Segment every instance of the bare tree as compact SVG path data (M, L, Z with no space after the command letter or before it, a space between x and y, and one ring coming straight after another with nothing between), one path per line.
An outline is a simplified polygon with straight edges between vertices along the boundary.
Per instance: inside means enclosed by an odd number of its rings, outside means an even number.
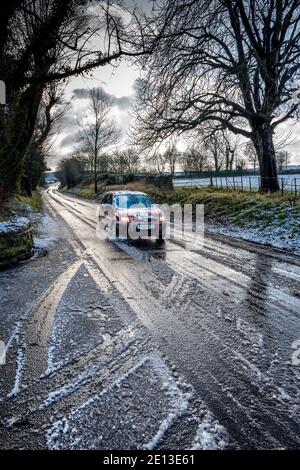
M77 159L83 162L84 164L85 169L90 172L94 175L94 171L95 167L94 162L94 152L92 151L90 143L86 141L87 140L82 138L82 131L81 134L79 138L80 142L80 146L73 154L76 158Z
M99 166L101 163L101 156L105 156L104 151L109 147L117 143L119 138L119 133L114 123L109 115L111 110L112 102L108 95L98 88L94 88L90 90L89 97L89 109L91 116L91 121L81 126L81 138L82 152L86 154L91 164L91 168L94 175L94 189L96 194L98 190L97 181L97 177ZM87 120L89 120L89 116L87 116Z
M193 143L187 150L181 154L180 162L184 172L186 173L191 172L203 172L206 168L207 163L208 159L208 154L206 150L202 145L197 144Z
M167 17L168 21L163 36L155 48L154 54L143 62L144 78L138 83L139 127L142 142L149 145L167 138L172 134L185 132L211 122L250 139L257 151L261 178L261 192L278 191L278 183L273 135L279 125L287 120L298 116L299 99L294 99L300 74L300 3L296 0L195 0L188 2L177 0L168 0L156 6L158 28Z
M144 35L137 12L129 12L121 1L102 1L92 2L85 0L13 0L0 7L1 18L0 49L0 78L6 83L7 97L7 106L0 106L0 193L7 194L17 188L21 174L24 157L32 139L39 107L46 83L55 80L64 80L69 77L80 74L89 74L96 67L114 63L124 57L128 58L150 53L153 44L148 47L143 39ZM152 28L149 22L147 37L159 36L158 28Z
M241 157L237 157L236 162L236 170L242 172L240 171L244 171L246 167L246 162L245 157L244 159L242 155Z
M124 152L117 150L111 154L109 160L109 170L112 172L117 173L121 173L121 174L125 173L126 163Z
M218 172L221 170L224 163L224 154L220 138L217 133L215 133L211 135L205 140L205 144L206 144L211 156L211 159L213 163L215 171Z
M234 160L237 156L237 153L239 145L239 136L234 134L226 129L224 130L223 130L221 135L224 149L225 157L225 170L230 172L233 170L233 166Z
M21 181L21 187L29 196L36 187L38 182L43 172L46 168L45 160L51 149L53 143L52 139L55 133L59 131L59 125L62 118L70 108L69 103L64 100L64 85L57 82L51 82L46 87L43 94L38 113L32 140L31 144L24 159L23 168L23 173Z
M287 169L290 159L290 155L287 151L281 150L276 152L276 158L277 164L279 171L281 171L285 169Z
M75 156L71 156L70 158L65 158L60 162L58 176L63 185L67 185L68 190L73 187L79 183L82 179L84 169L84 165L83 161Z
M133 147L129 147L122 151L123 159L123 160L125 164L125 172L130 173L135 173L138 171L140 163L140 154L138 148Z
M109 169L117 173L135 173L139 170L140 164L140 154L137 148L133 147L128 147L123 150L112 152L108 159Z
M177 164L179 163L180 158L180 154L178 151L176 145L176 143L173 139L168 146L165 152L162 157L165 161L168 168L172 176L175 173Z
M46 82L39 77L48 73L57 63L60 52L58 45L58 40L70 19L73 18L79 4L71 0L46 0L42 2L31 0L25 1L21 0L10 17L4 46L2 44L1 55L2 60L0 66L1 78L5 81L7 93L5 109L1 109L0 120L0 175L3 180L3 187L13 191L17 187L21 174L23 161L29 146L32 140L39 108Z
M205 155L205 162L211 162L213 169L218 172L223 169L227 171L232 171L234 161L239 143L239 136L235 135L231 132L219 126L210 123L205 126L197 127L192 133L192 140L198 143L197 148L201 147L201 152L202 160Z
M165 158L165 154L161 152L157 151L155 151L147 158L146 162L146 166L149 172L152 173L164 174L166 171L167 166L167 162Z
M48 147L52 145L51 138L59 132L62 119L70 110L71 106L69 102L65 100L64 95L66 83L64 82L54 81L46 84L42 97L37 118L35 125L34 136L32 144L33 148L42 147L47 143Z

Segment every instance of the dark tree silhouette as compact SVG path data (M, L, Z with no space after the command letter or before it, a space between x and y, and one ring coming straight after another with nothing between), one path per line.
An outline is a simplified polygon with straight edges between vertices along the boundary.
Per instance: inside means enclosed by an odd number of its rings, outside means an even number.
M59 168L57 175L63 186L67 185L68 190L79 183L82 179L84 171L84 162L80 159L76 158L76 156L71 156L73 157L63 159L60 163Z
M64 100L64 84L59 84L56 80L46 85L39 108L32 140L24 159L23 168L23 172L21 182L21 188L30 196L32 192L36 187L43 173L46 169L46 158L50 153L54 135L55 132L59 132L59 125L62 118L70 108L70 104Z
M8 7L1 6L1 15L0 78L6 83L7 97L5 106L0 106L0 196L15 190L20 181L24 159L33 136L38 111L46 84L54 80L63 80L73 75L89 73L93 68L106 65L123 57L132 57L151 52L145 45L137 14L133 11L128 21L124 11L125 6L118 7L118 2L102 1L94 2L91 9L86 7L92 4L87 0L11 0Z

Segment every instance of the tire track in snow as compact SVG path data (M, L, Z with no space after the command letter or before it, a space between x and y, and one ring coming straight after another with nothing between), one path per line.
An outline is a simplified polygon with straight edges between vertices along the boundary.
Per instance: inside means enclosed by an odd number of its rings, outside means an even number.
M145 295L145 290L141 290L137 289L137 284L139 285L142 278L142 274L136 269L136 265L134 266L135 270L134 276L132 276L131 269L127 264L125 271L123 271L121 276L116 275L111 271L111 267L105 265L103 258L99 260L99 266L105 267L108 271L108 277L116 280L120 283L119 286L124 294L124 298L132 296L132 299L129 299L129 304L133 305L137 302L135 297L143 298L143 304L147 304L153 302L153 299L147 295ZM264 411L260 406L260 402L256 400L255 396L252 397L257 406L257 409L260 409L262 414L269 414L269 418L271 418L273 414L270 409L269 413L267 411L268 406ZM153 330L153 325L149 320L146 316L146 312L143 312L142 316L143 320L149 328ZM139 317L141 313L140 310L141 305L136 305L135 309ZM261 439L263 439L259 442L263 445L264 439L263 435L263 431L261 428L261 432L258 432L258 435L261 435ZM280 439L279 435L274 426L273 431L277 434L278 444L280 447ZM159 303L156 306L154 301L154 307L161 311L161 306ZM99 257L99 253L97 253L97 248L95 248L94 252L95 258ZM249 420L250 416L245 407L243 411L247 415ZM161 329L165 330L168 325L167 321L165 326L161 325ZM176 320L172 327L174 329L176 329ZM153 310L150 309L149 315L153 314ZM178 328L183 327L179 322ZM167 316L164 311L163 316ZM230 376L230 372L228 370L228 376ZM253 440L257 442L257 436L256 435L256 439ZM174 322L174 317L172 317L172 321ZM234 354L234 350L230 352ZM246 368L248 363L245 363ZM280 422L277 418L277 422L281 423ZM247 442L247 437L244 441ZM216 338L217 342L220 340ZM295 436L292 438L291 434L291 439L296 437ZM68 222L72 224L72 221ZM135 280L132 282L132 278ZM154 337L156 332L154 331ZM211 389L209 392L212 393ZM131 284L133 285L131 289ZM234 377L233 380L234 383ZM272 424L275 425L275 423Z

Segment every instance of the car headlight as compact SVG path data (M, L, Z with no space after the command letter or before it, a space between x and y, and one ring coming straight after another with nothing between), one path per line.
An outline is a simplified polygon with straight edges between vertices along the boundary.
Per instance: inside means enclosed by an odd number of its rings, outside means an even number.
M121 223L130 223L131 220L130 219L128 216L122 216L120 220L121 220Z

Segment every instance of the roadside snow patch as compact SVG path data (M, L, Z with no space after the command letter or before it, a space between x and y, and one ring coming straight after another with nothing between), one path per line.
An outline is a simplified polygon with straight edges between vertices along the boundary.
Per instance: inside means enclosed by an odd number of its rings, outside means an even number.
M0 222L0 236L3 234L15 233L29 229L31 225L29 220L27 218L23 217L15 217L10 220L4 222Z
M251 226L250 224L244 227L232 224L224 224L213 221L206 221L205 230L206 228L207 233L217 233L246 240L280 249L288 250L296 254L300 255L300 235L291 236L290 229L288 223L286 225L279 227L270 225L270 226L264 228Z
M37 233L34 237L34 245L35 249L39 250L43 250L47 249L53 245L58 239L57 225L55 221L49 214L45 213L42 217L37 229Z

